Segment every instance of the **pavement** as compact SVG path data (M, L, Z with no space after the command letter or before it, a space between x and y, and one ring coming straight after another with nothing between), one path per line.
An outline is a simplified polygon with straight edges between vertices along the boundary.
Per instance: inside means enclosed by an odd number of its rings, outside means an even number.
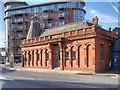
M103 73L98 73L84 72L80 71L66 70L62 71L64 70L56 70L52 69L52 70L45 69L41 69L29 68L23 68L21 67L21 63L17 63L19 64L14 64L12 69L11 67L10 69L10 65L3 65L3 69L4 68L11 70L15 70L20 71L18 70L22 71L26 71L39 72L43 73L56 74L71 74L84 75L91 75L104 76L109 76L113 78L118 78L120 75L115 73L105 73L107 72Z

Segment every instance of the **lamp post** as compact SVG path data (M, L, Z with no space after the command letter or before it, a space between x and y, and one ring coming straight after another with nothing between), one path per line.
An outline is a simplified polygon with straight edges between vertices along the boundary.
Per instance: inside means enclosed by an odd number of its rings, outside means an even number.
M10 68L13 68L14 58L14 56L12 52L10 52Z

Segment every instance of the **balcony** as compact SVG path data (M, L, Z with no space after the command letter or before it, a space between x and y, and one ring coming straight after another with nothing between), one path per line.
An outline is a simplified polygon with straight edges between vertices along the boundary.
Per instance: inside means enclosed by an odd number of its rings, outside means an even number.
M27 37L25 36L22 36L17 38L21 39L25 39Z
M5 16L7 17L4 17L4 20L12 17L8 16Z
M28 22L25 20L21 20L19 21L12 21L12 24L17 24L15 23L19 24L26 23Z
M26 27L14 27L13 29L13 27L10 29L12 30L8 32L10 33L12 31L15 32L20 32L25 31L25 32L29 29Z
M59 10L64 10L66 8L59 8Z
M22 27L19 27L15 30L17 31L21 31L25 28Z
M13 16L18 16L27 15L27 13L25 12L21 13L17 13L11 15Z
M13 21L12 24L16 24L16 23L20 24L24 22L21 21Z
M44 10L44 12L53 12L53 10Z
M47 16L49 17L45 17L44 20L49 20L47 21L52 20L52 17L51 16Z
M61 16L60 14L59 19L64 19L66 17L62 15Z
M52 20L52 17L48 17L48 20Z

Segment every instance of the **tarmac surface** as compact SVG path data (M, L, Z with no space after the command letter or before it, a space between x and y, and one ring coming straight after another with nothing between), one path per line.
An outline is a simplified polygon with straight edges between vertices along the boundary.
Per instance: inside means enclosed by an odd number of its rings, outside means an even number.
M0 87L5 88L118 88L118 79L119 75L117 74L107 74L109 73L93 74L86 73L75 71L65 71L55 70L35 69L23 69L20 64L16 64L18 65L14 65L13 69L12 67L11 69L9 65L6 66L2 65L1 67L2 75L1 73L0 78L2 81L2 86Z
M98 73L82 72L83 71L66 70L55 70L57 69L53 70L55 69L50 70L46 69L42 69L28 68L23 68L21 67L21 63L17 63L19 64L14 64L12 69L11 67L10 69L10 65L3 65L3 67L8 69L11 70L15 70L20 71L18 70L25 71L29 71L38 72L45 73L58 74L72 74L85 75L93 75L106 76L110 76L114 78L118 78L119 74L117 73L108 72Z

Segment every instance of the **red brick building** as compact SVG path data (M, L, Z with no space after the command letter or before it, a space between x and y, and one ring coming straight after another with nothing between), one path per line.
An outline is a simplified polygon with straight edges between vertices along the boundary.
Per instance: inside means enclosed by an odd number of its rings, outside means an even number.
M34 37L30 39L23 40L21 45L22 55L22 66L25 68L33 68L48 69L52 69L71 70L76 70L93 72L97 72L111 68L110 67L110 62L111 54L110 52L111 46L110 42L115 38L117 37L116 35L109 31L105 30L99 26L98 25L98 19L96 16L93 20L93 23L83 22L84 21L72 23L63 26L52 28L47 30L39 37Z

